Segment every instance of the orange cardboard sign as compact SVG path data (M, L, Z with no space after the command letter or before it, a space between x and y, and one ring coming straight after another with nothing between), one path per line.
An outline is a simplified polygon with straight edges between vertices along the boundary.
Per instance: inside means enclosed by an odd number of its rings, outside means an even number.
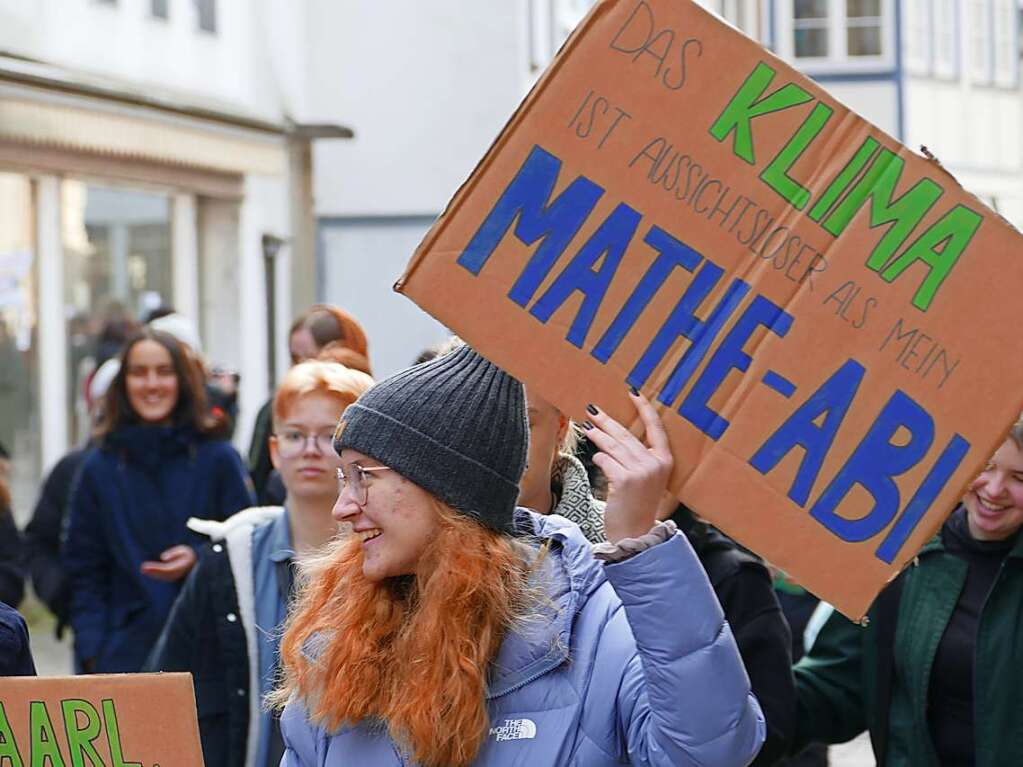
M191 674L170 673L166 674L132 674L65 677L0 677L0 765L7 767L29 767L34 764L56 767L200 767L203 763Z
M913 154L770 53L687 0L603 0L582 22L422 243L396 288L573 418L591 401L638 428L625 388L634 384L660 407L676 461L671 487L690 507L853 618L862 616L878 591L939 527L981 465L999 445L1023 405L1023 338L1011 313L1023 288L1021 236L935 164Z

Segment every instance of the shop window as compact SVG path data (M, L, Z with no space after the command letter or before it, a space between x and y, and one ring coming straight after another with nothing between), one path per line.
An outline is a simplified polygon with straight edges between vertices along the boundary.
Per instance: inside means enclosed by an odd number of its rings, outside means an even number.
M124 340L153 309L172 304L172 279L170 225L170 201L166 195L95 185L68 179L62 186L62 230L65 270L65 312L68 324L69 382L68 403L72 441L82 442L90 431L88 384L94 371L105 361L118 353Z
M34 504L40 478L40 415L38 395L38 298L35 263L33 187L28 178L17 174L0 173L0 441L11 457L7 472L13 507L21 523Z

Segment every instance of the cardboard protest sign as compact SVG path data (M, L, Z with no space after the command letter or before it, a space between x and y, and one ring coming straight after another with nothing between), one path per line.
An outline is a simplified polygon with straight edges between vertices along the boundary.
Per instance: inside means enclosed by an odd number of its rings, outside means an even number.
M686 0L604 0L580 25L420 246L396 288L575 419L589 400L636 426L625 388L633 384L659 405L677 463L671 488L692 508L852 617L861 617L878 591L939 527L974 474L1000 443L1023 404L1023 338L1011 313L1023 288L1021 236L935 164L905 149L761 47Z
M28 767L36 765L51 767L200 767L203 763L191 674L123 674L68 677L0 677L0 764L4 767Z

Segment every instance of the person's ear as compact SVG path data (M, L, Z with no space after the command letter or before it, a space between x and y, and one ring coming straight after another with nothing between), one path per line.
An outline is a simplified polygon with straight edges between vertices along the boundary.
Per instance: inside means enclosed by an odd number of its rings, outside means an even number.
M561 451L561 447L563 443L571 424L570 419L564 414L559 412L559 421L555 451L556 457Z
M279 462L280 460L278 449L278 443L276 435L270 435L268 439L270 457L272 465L276 470L280 470Z

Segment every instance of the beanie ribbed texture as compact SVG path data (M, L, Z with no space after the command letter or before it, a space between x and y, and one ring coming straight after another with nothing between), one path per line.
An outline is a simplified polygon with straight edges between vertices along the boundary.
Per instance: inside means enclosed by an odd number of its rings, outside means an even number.
M514 510L528 450L528 425L523 385L466 345L448 354L405 370L378 383L347 408L342 419L344 427L333 445L338 453L348 447L380 461L466 516L497 532L514 534Z

